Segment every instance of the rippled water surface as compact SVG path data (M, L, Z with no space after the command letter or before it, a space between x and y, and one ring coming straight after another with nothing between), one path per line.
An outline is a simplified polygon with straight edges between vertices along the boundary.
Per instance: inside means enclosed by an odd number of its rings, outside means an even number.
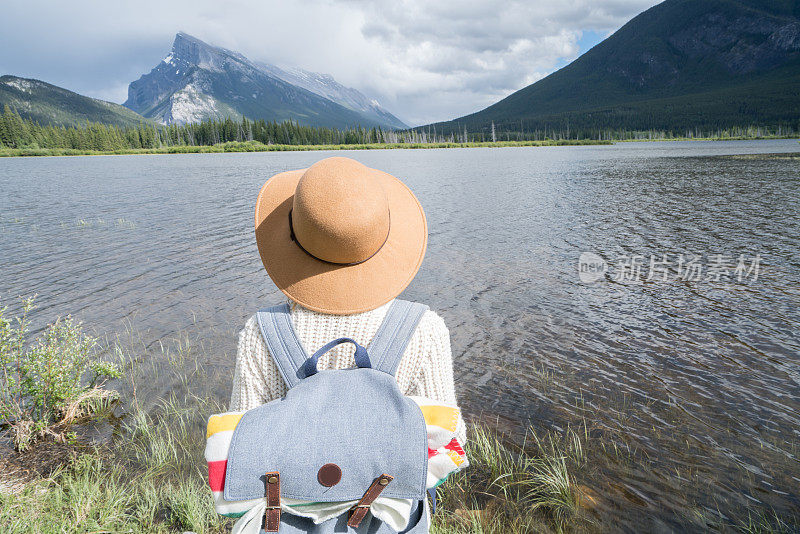
M363 151L345 154L404 179L419 196L428 216L430 237L427 261L403 297L427 302L444 317L451 330L458 394L467 414L518 436L527 428L586 428L590 468L582 481L597 493L602 524L629 530L697 529L708 510L729 518L746 516L745 507L800 515L800 213L800 158L732 158L727 155L800 151L797 141L637 143L589 147ZM227 398L238 329L255 309L281 300L260 264L253 237L253 204L259 188L273 173L308 166L328 153L272 153L0 159L0 299L13 308L16 295L38 294L38 324L71 312L102 336L135 328L145 347L184 334L206 346L203 364L217 372L211 390L221 399ZM577 262L582 252L594 252L609 264L599 281L581 282ZM677 271L680 255L697 257L704 271L698 280ZM167 394L174 383L156 381L143 387L154 397ZM670 265L647 280L650 260L664 260ZM632 279L635 264L642 263L640 283ZM728 270L711 267L719 253ZM735 271L741 254L749 272Z

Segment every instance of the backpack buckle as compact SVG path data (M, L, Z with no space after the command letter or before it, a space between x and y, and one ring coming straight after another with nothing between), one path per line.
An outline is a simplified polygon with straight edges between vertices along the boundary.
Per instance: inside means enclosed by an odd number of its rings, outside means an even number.
M353 528L357 528L366 515L371 505L380 494L393 479L393 475L383 474L375 479L358 502L350 509L350 515L347 525Z
M278 532L280 524L281 511L280 500L280 477L279 472L267 472L265 476L265 490L266 504L262 527L265 532Z

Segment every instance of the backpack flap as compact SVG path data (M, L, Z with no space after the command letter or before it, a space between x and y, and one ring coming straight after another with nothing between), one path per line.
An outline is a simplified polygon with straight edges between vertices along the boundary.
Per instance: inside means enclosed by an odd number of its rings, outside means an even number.
M425 496L428 451L425 419L414 400L402 396L391 374L368 368L322 371L299 381L282 399L277 399L245 413L234 430L228 456L223 498L233 502L265 497L265 473L280 472L281 496L313 502L359 501L377 478L386 473L393 478L381 493L381 497L422 500Z

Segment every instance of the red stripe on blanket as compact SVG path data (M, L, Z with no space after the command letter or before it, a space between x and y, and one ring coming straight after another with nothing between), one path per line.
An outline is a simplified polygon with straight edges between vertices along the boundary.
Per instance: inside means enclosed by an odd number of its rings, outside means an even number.
M428 459L437 454L437 450L436 450L429 448L428 449Z
M466 455L465 454L462 448L455 437L443 448L450 450L451 450L462 456Z
M216 461L208 462L209 480L209 486L212 491L223 491L224 485L227 462L227 460Z

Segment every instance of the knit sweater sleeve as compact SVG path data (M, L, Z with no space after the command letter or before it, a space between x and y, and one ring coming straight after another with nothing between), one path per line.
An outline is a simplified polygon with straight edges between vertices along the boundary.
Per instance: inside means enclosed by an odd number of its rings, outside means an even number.
M285 395L286 386L273 359L269 353L261 334L255 314L246 323L239 335L237 354L233 380L233 385L229 407L229 411L245 411Z
M426 397L456 406L458 404L455 390L452 357L449 330L441 317L433 311L429 311L424 315L421 325L425 339L422 340L421 369L412 383L408 394ZM456 430L456 436L463 446L466 442L466 428L463 418L460 414Z

